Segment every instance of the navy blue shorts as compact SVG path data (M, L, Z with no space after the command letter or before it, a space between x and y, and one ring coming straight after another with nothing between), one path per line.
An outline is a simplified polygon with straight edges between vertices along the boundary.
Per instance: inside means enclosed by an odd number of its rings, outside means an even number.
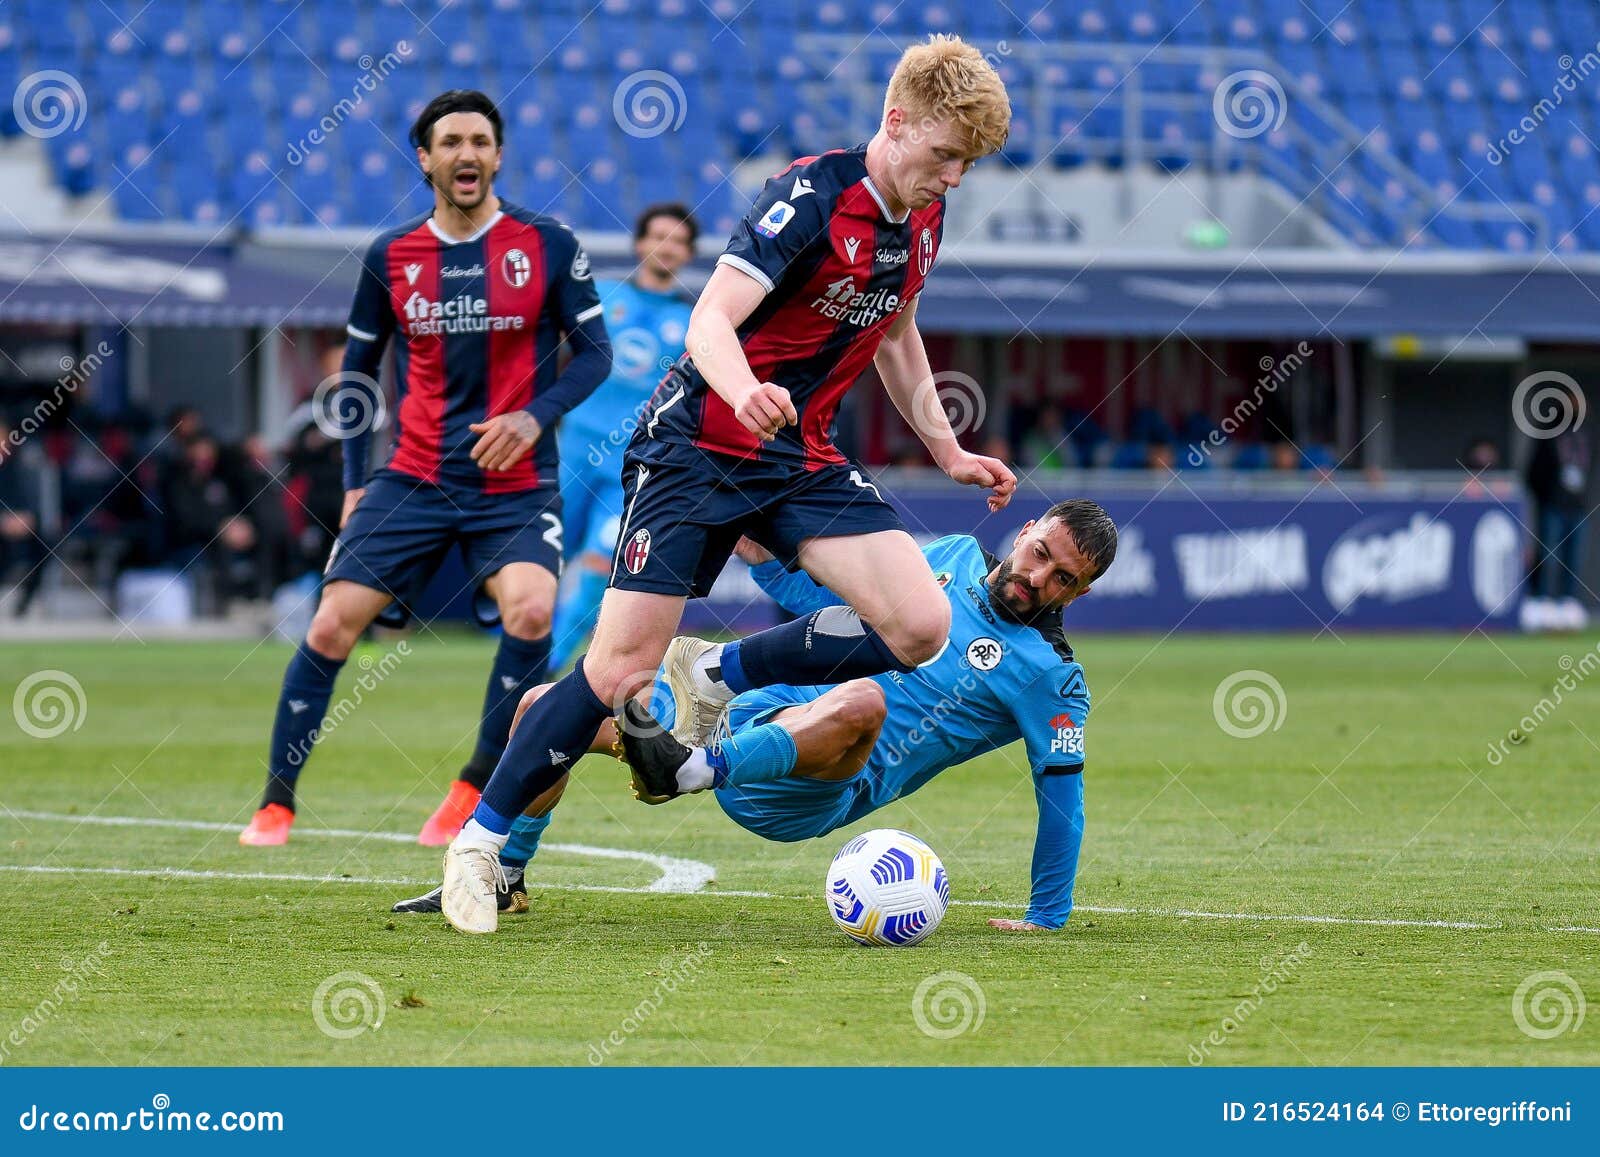
M492 495L460 488L445 489L411 476L384 468L370 478L362 498L335 542L322 581L347 580L391 595L396 600L377 617L383 626L403 626L451 547L459 544L471 586L478 590L474 611L483 626L496 625L499 611L481 590L483 583L510 562L530 562L560 576L562 553L561 498L555 486L543 486L524 492Z
M741 535L748 535L791 569L797 568L799 543L811 538L835 537L904 529L903 522L866 471L854 463L832 464L813 471L759 466L691 446L647 440L636 434L623 460L624 511L610 583L615 588L698 598L707 596Z

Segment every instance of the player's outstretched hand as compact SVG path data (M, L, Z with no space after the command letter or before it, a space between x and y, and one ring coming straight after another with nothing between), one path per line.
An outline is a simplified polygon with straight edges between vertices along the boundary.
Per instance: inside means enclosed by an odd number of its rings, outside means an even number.
M364 488L350 489L345 492L339 527L342 531L355 509L364 494Z
M1005 463L995 458L960 451L943 466L948 476L960 483L973 485L993 490L987 501L990 512L996 512L1008 505L1015 490L1017 482L1015 475Z
M797 412L786 389L765 381L757 386L742 398L734 408L735 415L743 426L766 442L772 441L783 426L798 424Z
M996 918L991 918L987 921L989 926L1004 932L1041 932L1050 930L1043 926L1024 920Z
M469 426L471 432L481 435L471 451L471 458L485 471L502 471L510 469L529 454L541 434L540 424L526 410L514 410Z

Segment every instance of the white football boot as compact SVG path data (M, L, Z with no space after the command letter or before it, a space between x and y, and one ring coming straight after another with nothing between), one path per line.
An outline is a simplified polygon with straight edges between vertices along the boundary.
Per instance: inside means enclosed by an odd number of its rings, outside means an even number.
M495 932L498 926L499 894L507 889L506 877L496 850L478 845L465 844L458 837L446 851L443 858L444 876L441 899L442 911L452 926L465 933L478 934Z
M721 645L688 636L677 636L670 644L664 659L666 680L674 698L676 715L671 735L687 747L706 747L733 694L722 688L708 686L708 680L697 678L696 669L708 653L718 650Z

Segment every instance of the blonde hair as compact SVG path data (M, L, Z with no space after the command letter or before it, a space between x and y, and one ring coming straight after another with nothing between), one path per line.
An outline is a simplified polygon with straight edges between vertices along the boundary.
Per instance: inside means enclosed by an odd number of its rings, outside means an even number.
M897 105L917 118L949 119L967 134L973 152L981 156L998 152L1008 137L1012 109L1004 84L997 72L976 48L951 34L934 34L926 42L906 49L892 74L885 97L884 112Z

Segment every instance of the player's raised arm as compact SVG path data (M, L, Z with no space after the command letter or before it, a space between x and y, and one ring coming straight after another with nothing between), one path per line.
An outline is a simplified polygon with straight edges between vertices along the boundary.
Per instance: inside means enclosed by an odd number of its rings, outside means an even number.
M992 489L988 504L992 512L1007 506L1016 487L1016 476L1003 461L969 452L961 448L938 396L936 382L914 317L919 298L913 298L892 324L874 356L874 364L893 403L929 450L937 466L955 481Z

